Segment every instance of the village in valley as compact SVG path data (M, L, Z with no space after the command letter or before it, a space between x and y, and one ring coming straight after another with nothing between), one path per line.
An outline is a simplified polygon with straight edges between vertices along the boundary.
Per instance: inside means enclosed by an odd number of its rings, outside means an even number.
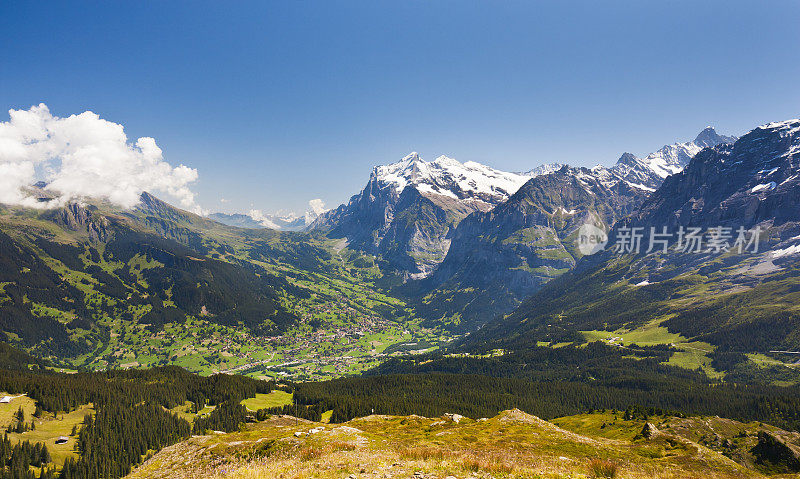
M242 374L261 379L317 380L352 375L375 366L387 356L418 354L435 350L441 343L452 339L436 331L420 326L419 321L402 318L396 321L358 310L341 299L308 307L299 324L282 334L267 336L259 336L245 329L227 327L209 322L202 318L188 318L184 323L167 325L158 332L151 332L144 325L115 320L110 322L110 341L103 352L85 356L82 366L91 370L102 370L110 367L135 368L174 364L201 374Z

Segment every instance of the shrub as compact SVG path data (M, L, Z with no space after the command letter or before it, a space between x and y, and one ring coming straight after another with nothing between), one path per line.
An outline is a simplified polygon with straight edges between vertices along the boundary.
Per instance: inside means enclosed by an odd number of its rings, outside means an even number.
M608 460L594 459L589 464L589 471L593 478L605 478L612 479L617 476L618 468L616 463Z

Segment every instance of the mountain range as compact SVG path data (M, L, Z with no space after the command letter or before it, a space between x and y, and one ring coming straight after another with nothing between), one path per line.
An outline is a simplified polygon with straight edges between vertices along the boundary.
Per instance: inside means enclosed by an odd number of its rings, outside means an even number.
M349 247L384 257L394 267L414 278L426 277L446 256L455 227L469 214L488 211L507 200L531 179L561 171L566 165L556 163L543 165L522 173L503 172L475 162L461 163L444 155L427 163L415 151L396 163L375 167L365 188L346 204L321 215L309 228L324 232L330 237L346 239ZM703 148L735 140L735 137L718 135L712 127L706 127L693 141L668 145L642 159L626 152L611 169L600 166L588 170L573 169L571 174L582 179L592 176L594 182L601 182L609 189L621 181L632 187L649 192L654 191L668 175L680 171L696 153Z
M744 354L796 349L800 343L800 269L796 264L800 248L800 119L764 125L751 131L732 144L722 144L699 151L682 171L669 177L638 209L617 223L609 235L611 245L639 230L644 247L639 251L616 251L612 248L578 262L576 268L545 286L508 316L491 322L468 340L489 347L525 348L539 341L582 341L588 338L650 335L670 344L694 344L719 358L726 353L734 356L736 365L748 361ZM696 231L704 242L688 244L688 232ZM666 241L648 253L650 239ZM745 234L743 244L737 245L741 232Z
M470 331L495 315L508 312L543 284L572 268L581 255L575 246L575 234L581 225L588 222L607 230L619 219L632 212L672 173L680 171L697 152L707 147L734 141L735 137L718 135L712 127L706 127L693 141L668 145L641 159L625 152L613 167L576 168L560 164L546 164L524 173L505 173L474 162L460 163L444 156L427 163L414 152L397 163L375 168L366 187L348 203L322 215L311 225L312 229L346 241L347 246L382 258L387 269L397 271L409 280L397 293L411 300L421 314L433 324L444 322L461 331Z
M527 174L502 172L474 162L461 163L453 159L442 156L431 162L426 162L416 153L411 153L399 162L374 168L366 187L346 204L323 214L310 226L312 230L324 232L328 237L346 240L347 247L382 257L389 267L412 278L426 276L440 263L447 253L453 230L462 219L474 212L486 211L506 200L531 177Z
M145 192L136 208L126 210L102 201L87 201L47 210L0 205L0 328L9 341L41 356L75 358L94 367L125 361L114 350L133 340L132 331L148 331L152 341L183 323L260 336L279 336L288 331L310 333L327 325L386 318L404 330L421 324L402 322L411 317L434 332L468 334L452 347L464 350L525 350L545 344L579 343L598 339L621 346L637 342L665 348L689 364L752 381L751 355L796 348L800 341L800 270L794 264L800 249L800 120L766 124L736 139L705 129L691 142L672 144L642 158L625 153L614 166L588 168L554 164L515 174L443 157L427 163L414 153L397 163L375 168L366 187L346 204L320 215L305 232L254 228L242 217L239 226L231 226L175 208ZM713 228L721 228L729 244L726 251L684 251L675 248L679 235L697 227L708 242ZM651 230L675 232L665 250L621 251L613 248L633 230L643 232L641 243L648 246ZM587 223L609 233L607 250L585 257L577 243L579 228ZM760 228L759 251L739 254L733 246L740 229ZM50 201L41 186L32 186L40 202ZM161 353L151 347L155 362Z
M306 228L310 223L306 216L298 216L293 214L285 215L276 215L260 214L253 212L249 214L243 214L239 213L229 214L216 212L208 215L210 219L229 226L233 226L241 228L258 229L266 228L275 230L290 231L300 231Z

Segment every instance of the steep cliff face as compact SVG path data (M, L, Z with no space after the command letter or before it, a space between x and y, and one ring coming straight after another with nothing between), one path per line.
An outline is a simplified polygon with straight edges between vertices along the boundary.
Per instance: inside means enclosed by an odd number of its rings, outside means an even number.
M623 216L633 211L646 197L646 193L621 182L610 185L597 178L591 170L565 167L555 173L532 179L508 201L488 212L472 215L463 221L456 230L449 255L434 275L433 280L447 277L454 268L462 271L464 262L476 261L473 252L481 251L486 262L480 269L480 274L474 275L472 284L478 284L496 276L528 274L531 278L514 282L509 289L522 296L530 291L530 286L552 278L557 270L572 267L581 254L577 249L576 236L579 227L587 223L606 229Z
M495 315L510 311L520 300L536 291L545 283L571 269L581 256L576 242L579 227L588 223L606 230L617 220L637 208L646 197L647 192L621 181L614 181L605 170L564 167L556 172L532 179L507 201L490 211L473 214L461 222L455 230L447 256L431 277L415 285L410 285L409 289L425 296L418 306L425 317L454 322L459 329L468 330L485 322Z
M104 242L108 239L109 231L109 222L105 216L95 214L96 208L75 203L71 203L62 208L54 210L48 215L51 220L57 224L72 231L76 231L85 229L89 235L90 241L97 243Z
M440 157L431 162L425 162L414 152L399 162L375 168L365 188L345 205L321 215L310 228L323 231L331 238L346 238L348 247L381 256L390 267L412 277L425 277L443 260L448 250L453 229L465 217L474 212L485 211L509 198L530 176L523 174L501 172L473 162L462 163L446 157Z
M397 202L392 219L386 226L376 252L382 254L393 268L409 272L413 275L424 276L430 273L446 255L449 248L452 231L459 221L474 210L470 207L448 198L423 195L414 187L404 189Z

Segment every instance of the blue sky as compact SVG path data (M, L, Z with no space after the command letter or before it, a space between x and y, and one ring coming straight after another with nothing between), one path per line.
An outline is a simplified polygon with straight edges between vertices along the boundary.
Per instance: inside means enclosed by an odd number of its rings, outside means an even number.
M19 109L43 102L59 117L90 110L125 127L128 137L153 136L171 165L182 163L198 169L198 202L209 210L304 210L308 199L321 198L332 207L362 188L373 165L395 161L414 149L430 160L443 153L461 161L474 160L505 170L523 170L554 160L578 165L611 164L623 151L644 154L677 140L688 140L709 123L723 133L740 134L763 122L798 117L799 94L800 1L749 2L641 1L620 2L330 1L312 2L0 2L0 107Z

